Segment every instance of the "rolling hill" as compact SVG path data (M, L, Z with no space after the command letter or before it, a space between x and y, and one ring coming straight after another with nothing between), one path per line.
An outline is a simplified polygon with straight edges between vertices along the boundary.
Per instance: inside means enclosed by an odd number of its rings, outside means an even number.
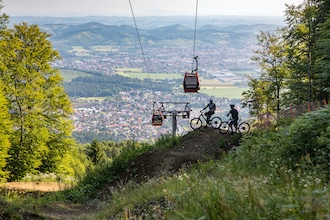
M54 44L59 45L74 46L79 45L87 48L94 45L125 46L129 46L136 45L137 37L135 26L121 25L107 25L96 22L87 22L89 23L77 24L49 24L41 25L42 29L48 32L53 36L50 39ZM235 47L242 47L249 44L253 44L257 43L256 36L261 31L270 31L274 30L279 26L268 24L240 24L238 25L222 27L214 25L206 25L202 26L196 30L197 34L196 40L199 45L210 45L229 44ZM147 46L184 46L184 45L192 42L194 34L194 29L180 24L176 24L172 25L151 29L144 29L143 26L139 27L139 32L142 43Z

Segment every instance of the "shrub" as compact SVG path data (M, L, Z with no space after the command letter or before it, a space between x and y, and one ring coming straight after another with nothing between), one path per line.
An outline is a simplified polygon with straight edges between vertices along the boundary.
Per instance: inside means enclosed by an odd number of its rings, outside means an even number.
M289 132L289 136L286 150L283 153L283 159L286 159L289 167L310 170L315 168L318 172L322 172L330 177L329 165L330 157L330 108L326 107L314 112L309 112L298 118L294 121L290 127Z

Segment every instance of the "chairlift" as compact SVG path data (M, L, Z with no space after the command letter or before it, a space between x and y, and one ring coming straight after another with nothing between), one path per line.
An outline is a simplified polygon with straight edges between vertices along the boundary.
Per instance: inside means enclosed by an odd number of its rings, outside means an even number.
M198 56L195 56L194 58L196 62L196 69L192 70L192 72L190 73L186 72L184 78L183 85L185 94L186 93L194 93L198 92L199 89L200 91L200 87L198 75Z
M162 106L158 109L156 111L155 106L155 102L154 100L153 107L152 124L154 126L162 126L164 118L163 111L164 108L162 103Z
M185 120L186 119L190 117L190 113L191 109L189 108L188 103L187 103L183 111L182 112L182 116Z
M157 110L158 111L154 111L152 117L152 125L155 126L162 126L164 118L162 112Z

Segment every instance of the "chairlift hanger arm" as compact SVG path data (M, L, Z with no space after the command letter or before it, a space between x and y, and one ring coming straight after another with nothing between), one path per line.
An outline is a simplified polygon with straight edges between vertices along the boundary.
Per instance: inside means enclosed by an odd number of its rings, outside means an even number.
M194 58L196 63L196 67L193 71L192 69L192 73L199 71L198 70L198 56L196 56Z

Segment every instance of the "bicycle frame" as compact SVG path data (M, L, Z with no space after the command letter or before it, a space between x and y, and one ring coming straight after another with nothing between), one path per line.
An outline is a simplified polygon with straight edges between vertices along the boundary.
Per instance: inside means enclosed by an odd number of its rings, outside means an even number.
M230 129L232 132L247 133L248 133L250 129L250 125L246 122L241 120L241 118L239 118L237 122L237 126L236 126L234 131L233 126L233 119L230 117L228 121L223 121L219 127L219 130L221 134L224 134L229 132Z
M195 118L191 119L190 124L191 128L194 130L201 127L207 127L207 125L211 125L212 128L217 129L218 129L222 121L220 117L213 115L210 118L209 123L207 123L207 117L204 112L201 112L200 116Z
M206 113L201 112L200 116L197 118L201 119L203 123L204 126L207 122L206 119L207 121L207 118L205 114ZM211 118L210 119L211 121ZM202 119L203 119L204 120L202 120Z

